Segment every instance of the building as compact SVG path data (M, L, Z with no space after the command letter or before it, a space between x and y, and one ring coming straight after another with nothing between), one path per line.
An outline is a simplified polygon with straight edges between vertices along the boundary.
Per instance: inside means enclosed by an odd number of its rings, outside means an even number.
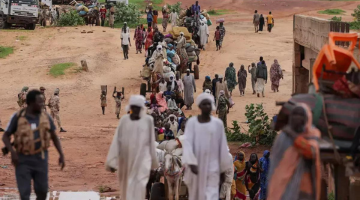
M308 89L308 84L312 78L312 67L318 54L324 45L328 43L329 38L328 37L329 32L340 32L349 33L349 24L345 22L335 22L330 20L313 17L302 15L294 15L293 26L294 49L293 66L293 86L292 90L294 94L303 93L307 93ZM346 43L338 43L336 44L346 46Z

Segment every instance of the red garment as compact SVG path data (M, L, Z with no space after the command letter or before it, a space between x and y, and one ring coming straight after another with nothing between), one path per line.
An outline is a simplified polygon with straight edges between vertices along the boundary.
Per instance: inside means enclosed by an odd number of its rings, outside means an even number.
M220 40L221 38L221 34L219 30L216 30L215 33L215 38L216 40Z
M101 8L100 10L101 16L102 18L106 18L106 12L107 12L105 8Z
M149 50L147 49L152 45L153 41L153 31L152 31L148 32L148 34L146 40L145 46L145 50Z

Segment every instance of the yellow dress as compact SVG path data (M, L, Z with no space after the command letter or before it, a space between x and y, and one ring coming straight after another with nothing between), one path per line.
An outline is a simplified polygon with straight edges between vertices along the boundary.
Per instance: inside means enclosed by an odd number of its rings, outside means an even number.
M245 159L243 161L237 160L234 162L236 178L235 183L236 181L236 194L234 199L237 200L246 200L246 189L245 182L246 166ZM245 157L245 153L241 152L244 156L244 159Z

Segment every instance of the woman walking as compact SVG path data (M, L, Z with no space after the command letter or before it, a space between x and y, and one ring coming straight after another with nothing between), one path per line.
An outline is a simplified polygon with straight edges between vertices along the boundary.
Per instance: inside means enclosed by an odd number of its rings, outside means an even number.
M239 86L240 96L244 96L244 92L246 87L247 71L244 69L244 65L241 65L240 71L239 69L237 76L238 76L238 82Z
M279 92L279 85L280 79L283 79L283 76L281 68L277 60L276 58L270 69L270 78L272 83L271 86L272 91L277 92Z
M265 97L264 92L265 85L267 82L267 76L268 78L267 71L267 67L264 60L262 60L260 64L259 63L256 69L256 83L255 88L256 86L257 97L260 97L260 92L264 98Z
M152 28L150 27L148 27L147 35L145 45L145 57L147 57L148 55L147 56L148 52L148 48L152 45L153 39L153 35ZM150 55L149 55L150 58L152 56Z
M107 105L106 92L104 91L102 91L100 98L101 99L101 103L102 111L103 115L105 115L105 108Z
M250 198L250 200L254 200L258 199L259 194L260 182L260 168L257 155L256 153L252 153L248 162L247 163L247 172L245 176L245 181L246 189L248 190Z
M263 31L263 27L265 26L265 21L263 16L261 13L259 21L259 31Z
M137 26L137 29L135 31L134 38L136 46L136 54L138 54L138 52L142 53L142 48L143 36L143 32L140 26Z
M168 13L165 5L162 10L163 19L162 24L163 28L163 32L166 32L167 27L169 19L169 13Z
M234 177L236 184L236 190L235 199L238 200L246 200L246 195L245 176L247 171L246 170L245 153L241 151L235 156L234 167L235 165L235 172Z
M260 189L261 187L260 194L260 200L266 200L267 198L267 192L268 178L268 174L270 163L270 158L269 160L270 155L270 151L266 150L265 150L263 154L263 157L259 159L261 171L260 178Z
M236 71L234 67L232 66L235 64L231 63L230 63L225 72L225 79L227 83L228 89L230 92L230 96L232 95L232 91L235 87L237 85L236 78Z

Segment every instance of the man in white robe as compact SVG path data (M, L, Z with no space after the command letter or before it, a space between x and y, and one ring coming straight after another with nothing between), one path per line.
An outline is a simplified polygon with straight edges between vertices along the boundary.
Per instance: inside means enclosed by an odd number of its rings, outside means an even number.
M173 10L170 15L170 19L172 27L173 29L173 27L177 26L177 22L178 16L177 12L174 10Z
M223 200L232 200L231 197L231 190L232 182L234 178L234 167L230 167L225 173L225 179L221 186L220 193L220 199ZM233 160L231 160L231 166L233 166ZM232 159L232 156L229 152L229 155Z
M155 61L153 72L158 73L162 74L161 75L162 78L163 76L163 65L164 55L162 49L162 45L158 45L156 49L153 53L152 55L152 59L156 60Z
M140 95L134 95L130 97L129 104L127 111L131 110L131 114L124 115L121 119L115 133L106 161L106 169L113 172L118 169L120 188L119 192L122 200L141 200L145 199L146 188L149 178L150 170L158 167L155 143L155 138L153 118L150 116L145 114L145 98Z
M225 172L232 167L232 159L229 155L227 142L222 121L217 118L211 116L211 111L215 110L214 99L212 96L206 93L203 93L198 96L196 102L201 110L201 115L191 118L186 122L186 126L183 143L183 153L182 162L186 167L187 170L185 171L184 180L189 190L189 200L219 200L220 178L220 174Z
M201 47L204 51L205 49L205 45L207 42L207 38L208 40L209 34L208 25L203 22L202 21L199 29L198 34L200 38L200 41Z
M196 92L196 88L195 81L193 75L190 74L190 70L188 68L187 70L187 74L183 77L184 91L184 102L187 108L186 109L186 110L190 110L192 109L192 105L194 102L194 92Z

